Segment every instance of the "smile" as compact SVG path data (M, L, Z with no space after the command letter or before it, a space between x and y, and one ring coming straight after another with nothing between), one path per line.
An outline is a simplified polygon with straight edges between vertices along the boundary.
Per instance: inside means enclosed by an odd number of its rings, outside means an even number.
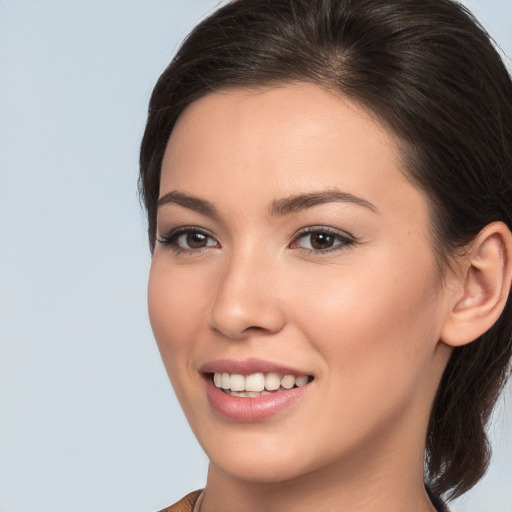
M281 374L277 373L254 373L247 375L243 375L235 373L221 372L213 372L213 381L214 385L225 393L231 396L250 398L255 398L268 395L275 392L287 390L303 386L309 382L313 378L306 375Z
M241 360L231 359L220 359L208 362L199 367L199 371L202 375L208 402L214 414L228 420L245 423L258 422L275 416L280 418L280 413L298 406L316 388L315 377L304 370L273 361L250 358Z

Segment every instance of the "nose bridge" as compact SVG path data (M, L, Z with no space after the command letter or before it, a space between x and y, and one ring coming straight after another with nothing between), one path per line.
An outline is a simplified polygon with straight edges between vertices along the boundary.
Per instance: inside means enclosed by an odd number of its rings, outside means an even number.
M211 327L215 330L232 339L242 339L250 335L278 332L284 325L285 319L282 301L279 292L279 277L278 258L255 244L251 244L232 252L226 259L223 271L219 276L211 313Z

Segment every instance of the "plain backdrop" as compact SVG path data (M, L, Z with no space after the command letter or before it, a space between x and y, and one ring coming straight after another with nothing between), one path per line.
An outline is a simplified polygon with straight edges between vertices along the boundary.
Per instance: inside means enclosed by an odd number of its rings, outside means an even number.
M207 0L0 0L0 512L151 512L168 505L190 491L204 485L207 462L187 426L173 394L153 340L146 309L146 282L150 259L145 233L145 221L136 196L138 150L151 88L186 33L219 2ZM512 393L510 387L493 423L494 464L484 482L453 507L459 512L504 512L512 510ZM466 1L508 54L512 56L512 0L470 0Z

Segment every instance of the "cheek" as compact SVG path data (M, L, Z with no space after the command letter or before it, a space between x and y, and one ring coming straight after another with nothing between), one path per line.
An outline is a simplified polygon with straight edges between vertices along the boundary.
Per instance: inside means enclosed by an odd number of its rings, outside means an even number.
M399 264L395 267L368 264L364 271L341 275L334 279L324 279L318 276L305 286L314 285L318 293L306 295L295 302L296 322L323 361L319 384L321 379L323 401L317 405L315 416L329 418L322 427L322 437L330 440L328 450L344 449L348 445L368 442L380 431L384 431L413 411L424 411L429 407L430 393L436 384L431 365L437 343L436 306L433 300L435 293L435 278L423 268L423 272L406 272Z
M385 263L380 260L368 261L364 269L340 273L336 277L318 273L310 283L304 283L302 288L318 291L303 296L296 303L297 321L321 354L330 370L336 372L340 379L348 379L353 383L379 383L386 386L388 382L405 386L427 367L437 342L439 333L436 293L435 271L428 260L425 264L418 262L420 272L397 261L396 256Z
M194 418L197 401L198 375L194 365L194 353L201 338L200 328L206 317L204 289L204 276L199 272L184 272L177 268L167 264L165 254L155 254L151 266L148 287L148 309L151 326L167 373L177 398L191 425L198 423Z
M148 288L148 309L151 326L166 368L174 386L176 380L175 376L188 367L194 344L190 342L197 338L197 332L200 324L197 318L204 318L204 303L199 300L199 295L195 292L201 284L199 279L194 277L194 273L177 272L165 264L165 259L159 255L155 255L151 267Z

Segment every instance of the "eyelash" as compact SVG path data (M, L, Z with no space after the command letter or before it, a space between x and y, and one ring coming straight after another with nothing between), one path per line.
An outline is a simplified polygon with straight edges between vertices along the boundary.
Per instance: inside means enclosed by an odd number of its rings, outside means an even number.
M191 234L200 234L211 240L215 240L208 231L202 229L194 226L184 226L173 230L166 235L158 238L157 241L164 246L168 247L174 254L188 254L192 255L202 251L202 250L213 246L206 246L201 248L189 249L178 246L178 240L182 235Z
M295 235L290 244L290 246L294 246L298 249L314 254L320 254L320 255L350 248L356 243L356 239L351 235L345 232L341 232L334 229L322 226L311 226L300 231ZM310 249L301 247L297 247L297 242L313 234L325 234L331 236L341 242L327 249Z
M334 229L321 226L312 226L299 231L293 238L288 247L299 249L310 254L323 254L346 249L351 247L356 243L356 239L351 235ZM178 245L178 241L181 236L189 234L200 234L211 240L215 241L218 249L219 246L214 237L206 230L193 226L184 226L173 230L164 236L157 238L157 241L164 246L168 247L175 254L188 254L190 255L197 254L203 250L215 246L211 245L207 245L199 248L184 248ZM339 243L327 249L311 249L298 246L298 241L314 234L321 234L328 235L339 241Z

